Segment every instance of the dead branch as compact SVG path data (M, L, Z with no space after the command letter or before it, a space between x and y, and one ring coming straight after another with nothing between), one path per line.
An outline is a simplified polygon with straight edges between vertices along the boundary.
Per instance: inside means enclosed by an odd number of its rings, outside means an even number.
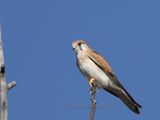
M16 86L16 82L14 81L8 84L6 83L5 74L5 67L4 62L3 49L2 45L1 32L1 25L0 27L0 91L1 107L1 112L0 110L1 114L1 120L7 120L8 118L7 103L7 94L8 90L9 90L15 86Z
M96 92L96 84L94 80L94 83L92 85L90 91L91 89L91 103L92 101L91 106L90 119L88 120L94 120L95 113L96 107L96 98L95 100Z

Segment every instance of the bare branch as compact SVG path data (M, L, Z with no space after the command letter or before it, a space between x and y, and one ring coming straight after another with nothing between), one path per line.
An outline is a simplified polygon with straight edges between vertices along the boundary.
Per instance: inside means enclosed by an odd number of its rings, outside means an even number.
M3 50L2 46L1 33L1 27L0 30L0 86L1 90L0 88L1 96L1 120L7 120L7 115L8 117L7 112L7 85L4 74L5 74L5 68L4 63Z
M1 111L1 118L0 120L7 120L8 118L7 103L7 94L8 90L12 88L16 85L15 81L12 82L7 85L5 77L5 67L4 62L3 49L2 45L1 32L1 25L0 27L0 93L1 109L0 113Z
M1 92L1 120L7 120L8 115L7 110L7 85L5 81L4 75L0 73L0 78Z
M91 106L90 119L88 120L94 120L95 113L96 107L96 102L95 98L96 94L96 84L94 80L94 83L92 85L90 91L91 89L91 103L92 101Z

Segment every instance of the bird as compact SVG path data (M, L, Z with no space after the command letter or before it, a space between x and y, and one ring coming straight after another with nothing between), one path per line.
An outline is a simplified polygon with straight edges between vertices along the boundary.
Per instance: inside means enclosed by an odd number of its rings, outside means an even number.
M118 98L131 110L135 113L138 114L140 114L140 110L138 109L142 108L142 106L134 100L132 96L131 96L120 82L117 77L115 73L113 71L107 60L103 57L97 52L92 49L84 40L76 40L72 42L72 46L74 53L75 51L77 62L77 66L80 71L83 75L88 81L91 86L95 81L97 89L98 88L103 89Z

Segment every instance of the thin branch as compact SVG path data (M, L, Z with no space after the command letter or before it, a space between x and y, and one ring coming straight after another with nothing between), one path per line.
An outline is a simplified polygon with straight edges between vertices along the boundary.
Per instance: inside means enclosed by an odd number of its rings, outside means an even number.
M90 119L88 120L94 120L95 113L96 107L96 97L95 99L96 93L96 85L94 80L94 83L92 85L90 91L91 89L91 103L92 101L91 106Z
M16 84L16 83L17 82L13 81L9 83L7 87L8 89L9 90L10 90L17 85Z

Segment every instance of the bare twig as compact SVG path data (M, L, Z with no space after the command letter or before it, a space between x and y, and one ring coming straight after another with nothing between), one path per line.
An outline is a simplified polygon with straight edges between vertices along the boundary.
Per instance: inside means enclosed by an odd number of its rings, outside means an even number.
M90 91L91 89L91 103L92 101L91 106L90 119L88 120L94 120L95 113L96 107L96 102L95 98L96 94L96 84L94 80L94 83L92 85Z
M17 82L13 81L9 83L7 87L8 89L9 90L10 90L17 85L16 84L16 83Z
M0 91L1 107L1 112L0 110L1 114L1 118L0 120L7 120L8 118L7 103L7 94L8 90L9 90L15 86L16 84L14 81L8 84L6 83L5 74L5 67L4 63L3 50L1 36L1 25L0 28Z

